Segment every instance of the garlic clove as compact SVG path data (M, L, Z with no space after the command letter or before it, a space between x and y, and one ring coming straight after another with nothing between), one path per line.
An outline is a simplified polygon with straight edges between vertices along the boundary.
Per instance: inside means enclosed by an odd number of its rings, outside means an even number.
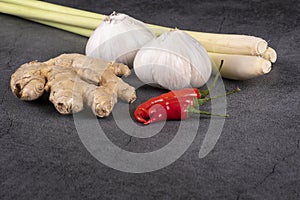
M170 90L188 87L199 87L205 84L208 80L211 74L212 70L211 62L207 52L202 45L190 36L181 30L176 29L172 31L164 33L159 37L151 41L139 50L134 60L134 69L137 76L144 83L162 87Z
M92 57L104 59L109 61L113 61L123 63L132 67L134 58L138 50L145 44L154 38L155 36L151 29L147 27L144 23L129 16L125 14L113 12L109 17L105 18L93 33L89 39L86 46L86 55Z

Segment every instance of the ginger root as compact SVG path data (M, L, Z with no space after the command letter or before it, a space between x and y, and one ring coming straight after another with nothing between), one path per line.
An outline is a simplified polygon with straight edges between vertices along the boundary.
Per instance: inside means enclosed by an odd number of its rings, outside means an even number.
M79 54L64 54L44 62L40 62L34 61L24 64L12 74L10 83L13 94L20 99L28 101L38 99L45 91L50 92L49 99L54 105L57 110L62 114L69 114L79 112L84 109L84 104L88 105L92 110L94 114L100 117L108 116L111 112L116 102L118 97L124 101L132 103L136 98L135 88L124 82L119 76L130 76L130 70L126 65L119 63L113 63L102 60L89 57Z

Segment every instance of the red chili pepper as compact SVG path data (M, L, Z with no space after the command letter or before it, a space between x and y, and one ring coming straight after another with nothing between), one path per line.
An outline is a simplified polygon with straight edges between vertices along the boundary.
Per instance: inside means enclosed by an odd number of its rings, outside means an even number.
M219 116L225 117L229 115L213 114L209 112L199 110L195 108L213 99L223 97L240 91L239 87L237 89L216 97L202 99L196 98L192 96L184 96L169 98L154 98L155 100L149 102L149 100L137 107L134 113L134 116L136 120L142 123L147 124L154 122L166 120L181 120L186 119L192 114L199 114Z
M143 106L139 106L134 113L135 118L140 122L147 124L154 122L166 120L173 120L184 119L188 118L188 111L189 107L193 107L194 105L194 101L195 97L188 96L184 98L171 98L167 100L164 100L158 103L154 104L149 108L148 109L144 107L144 104L140 104Z
M151 107L151 106L169 99L177 98L192 97L196 98L198 99L203 98L207 95L206 92L203 92L196 88L184 88L186 89L177 90L173 90L169 92L162 94L156 97L154 97L143 103L143 107L146 108L146 109ZM205 89L204 91L206 91Z
M192 102L190 105L193 106L193 101L194 103L193 99L198 99L198 105L202 105L204 103L204 99L201 98L203 98L208 94L208 90L204 90L200 92L199 89L195 88L184 88L186 89L178 90L174 90L152 98L138 106L139 107L135 110L134 115L135 119L140 122L144 123L147 121L144 119L148 119L150 117L149 110L150 108L153 109L152 107L156 107L159 105L163 107L165 107L167 103L176 101L181 102ZM199 101L203 100L203 102ZM176 118L179 119L181 118Z
M135 110L134 115L135 119L140 122L144 123L146 122L145 119L149 118L149 113L148 113L150 108L156 105L164 105L168 100L175 99L193 98L197 98L197 99L201 98L201 94L199 90L196 88L184 88L186 89L178 90L174 90L163 94L156 97L154 97L143 103Z

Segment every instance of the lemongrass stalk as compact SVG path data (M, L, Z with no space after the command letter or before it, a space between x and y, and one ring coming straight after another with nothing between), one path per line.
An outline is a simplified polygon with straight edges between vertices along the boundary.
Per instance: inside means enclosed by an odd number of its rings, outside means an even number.
M46 10L29 7L15 4L6 3L0 2L0 9L2 13L15 15L20 17L33 19L36 20L40 20L58 23L74 26L82 27L88 29L92 29L94 30L100 23L102 21L94 18L89 18L76 15L72 15L68 14L55 12Z
M93 18L100 20L102 20L107 16L91 12L73 8L68 7L54 4L46 2L35 0L1 0L0 2L3 2L15 4L40 9L56 12L75 15L86 17Z
M255 55L259 55L262 53L260 52L265 52L268 46L268 43L264 40L258 37L246 35L224 34L214 34L210 33L210 34L200 32L190 31L186 31L197 40L204 46L205 46L207 51L214 52L221 52L229 54Z
M253 36L236 34L228 34L210 33L191 31L184 30L193 37L203 45L207 51L212 52L224 53L229 54L254 55L259 55L266 51L268 46L267 42L261 38ZM171 28L164 27L148 24L153 29L156 34L161 34L162 32L170 30Z
M213 67L213 68L215 72L218 68L221 62L222 59L223 61L223 65L220 73L222 77L237 80L244 80L254 78L270 72L271 68L271 62L259 56L239 55L227 54L213 53L209 52L208 54L209 54Z
M269 47L267 49L261 56L266 59L272 62L273 63L275 63L277 59L277 54L275 50L273 48Z
M229 54L257 55L260 55L266 51L268 45L266 41L258 37L250 36L246 35L232 34L206 33L202 32L186 31L203 45L207 51L214 52ZM81 17L80 20L74 19L73 11L80 10L76 9L71 12L63 6L56 7L57 5L49 3L42 9L34 8L30 6L29 2L37 2L35 1L27 1L28 5L20 12L20 4L14 6L19 6L18 10L11 7L10 12L6 11L9 9L1 8L6 5L0 5L0 11L4 13L16 15L22 17L34 19L38 20L49 21L64 24L77 26L89 29L95 30L100 23L101 20L95 21L95 16L104 17L104 15L97 14L90 12L85 11L80 13ZM172 29L170 28L149 24L148 24L154 31L158 35L165 31ZM56 17L53 19L47 17L52 13ZM12 0L9 2L18 4L19 0ZM43 9L48 9L48 13L46 10ZM41 1L40 4L44 4ZM35 14L32 12L37 12ZM79 17L78 15L75 17Z
M59 23L51 22L40 20L38 20L27 18L29 20L46 25L50 26L63 30L73 33L83 36L87 37L93 33L93 30L83 28L70 25L61 24Z

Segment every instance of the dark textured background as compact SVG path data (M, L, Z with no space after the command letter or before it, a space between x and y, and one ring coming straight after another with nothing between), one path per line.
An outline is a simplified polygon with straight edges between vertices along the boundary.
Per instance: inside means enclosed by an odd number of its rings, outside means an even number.
M0 199L249 199L300 199L300 183L299 118L300 52L299 1L228 0L222 1L211 0L201 1L155 1L117 1L113 0L97 1L86 0L70 1L52 1L53 2L110 15L111 11L123 12L146 22L199 31L248 34L258 36L267 40L278 51L278 60L270 73L264 76L245 81L224 80L225 87L229 89L239 86L242 92L228 99L228 111L231 117L226 120L221 137L212 152L202 159L198 159L198 151L209 120L202 120L199 126L199 133L191 146L179 160L167 167L158 171L142 174L130 174L117 171L102 164L89 154L78 137L72 115L66 116L59 115L45 96L34 102L22 102L13 96L9 87L10 76L21 64L33 60L45 60L63 53L74 52L83 53L87 38L76 35L11 16L0 14L0 64L1 68L0 89ZM115 124L113 117L100 120L113 141L120 146L132 150L146 148L153 149L167 143L174 136L172 131L177 122L168 122L159 137L149 141L139 141L124 134ZM138 89L139 100L129 107L131 111L142 101L161 92L148 86ZM134 75L125 80L135 85L139 82Z

